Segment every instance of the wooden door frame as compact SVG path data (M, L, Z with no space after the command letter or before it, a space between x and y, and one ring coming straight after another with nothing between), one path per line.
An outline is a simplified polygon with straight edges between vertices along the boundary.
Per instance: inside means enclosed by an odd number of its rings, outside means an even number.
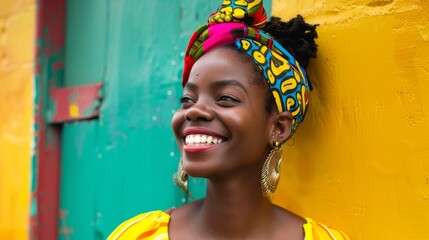
M64 77L64 56L65 40L66 18L66 0L37 0L36 38L35 74L34 85L34 145L35 147L32 158L32 170L30 224L30 239L58 239L59 234L58 223L60 215L59 206L60 172L60 149L61 145L60 138L60 126L56 125L48 124L47 117L48 96L49 90L52 87Z

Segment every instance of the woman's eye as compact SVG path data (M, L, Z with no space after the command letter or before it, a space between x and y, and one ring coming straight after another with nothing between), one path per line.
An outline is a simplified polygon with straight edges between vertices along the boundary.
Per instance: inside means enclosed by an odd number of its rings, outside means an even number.
M221 96L220 96L218 100L221 101L233 101L237 102L240 101L236 98L228 95L223 95Z
M221 95L218 99L218 103L222 105L230 106L234 106L238 103L240 102L238 98L232 96L226 95Z
M179 100L179 101L182 105L182 107L184 107L189 106L189 105L194 103L194 100L192 98L184 96L185 97L181 97Z
M191 98L187 97L182 97L179 99L180 103L186 103L192 101Z

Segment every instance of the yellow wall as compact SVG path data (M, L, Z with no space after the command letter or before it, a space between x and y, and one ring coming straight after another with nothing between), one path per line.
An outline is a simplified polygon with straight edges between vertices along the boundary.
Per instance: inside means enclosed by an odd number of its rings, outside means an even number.
M297 133L293 146L285 146L283 173L280 188L276 196L276 202L301 214L340 228L356 240L401 239L429 239L429 23L429 0L323 0L319 1L301 0L274 0L272 13L286 19L300 13L310 22L319 24L319 55L308 71L315 88L310 98L311 108L306 120Z
M30 179L30 163L32 135L33 97L33 61L34 57L36 2L29 0L0 0L0 239L27 239L29 227Z

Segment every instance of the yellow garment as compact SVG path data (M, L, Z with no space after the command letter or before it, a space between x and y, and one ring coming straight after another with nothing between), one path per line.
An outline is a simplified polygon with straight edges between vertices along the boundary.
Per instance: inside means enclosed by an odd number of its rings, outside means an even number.
M135 216L119 225L110 235L106 240L127 240L134 239L138 240L142 239L147 240L168 240L168 225L170 218L169 214L161 211L154 211ZM306 217L307 222L303 226L305 236L305 240L350 240L344 233L328 227L322 224L316 222Z

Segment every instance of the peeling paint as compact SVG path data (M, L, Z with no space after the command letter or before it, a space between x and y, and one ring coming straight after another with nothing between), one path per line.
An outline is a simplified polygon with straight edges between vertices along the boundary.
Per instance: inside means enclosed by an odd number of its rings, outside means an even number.
M50 97L53 102L53 109L51 110L52 116L50 116L50 122L55 123L60 123L70 121L89 119L93 118L98 117L99 113L99 109L101 102L101 98L100 91L103 84L99 83L95 84L62 88L50 88Z
M37 34L35 68L35 105L34 126L36 130L34 139L35 143L35 154L32 159L32 183L31 202L32 209L30 219L30 239L57 239L58 233L57 225L58 221L58 206L60 163L60 148L59 128L57 127L48 125L46 121L46 110L48 106L47 89L51 86L56 86L62 81L63 73L63 61L65 1L58 1L44 0L38 2Z
M74 232L74 228L68 226L67 221L67 217L69 213L69 211L67 210L62 210L64 209L60 210L59 219L59 234L60 234L65 238L63 239L70 240L71 238L71 234L75 233Z

